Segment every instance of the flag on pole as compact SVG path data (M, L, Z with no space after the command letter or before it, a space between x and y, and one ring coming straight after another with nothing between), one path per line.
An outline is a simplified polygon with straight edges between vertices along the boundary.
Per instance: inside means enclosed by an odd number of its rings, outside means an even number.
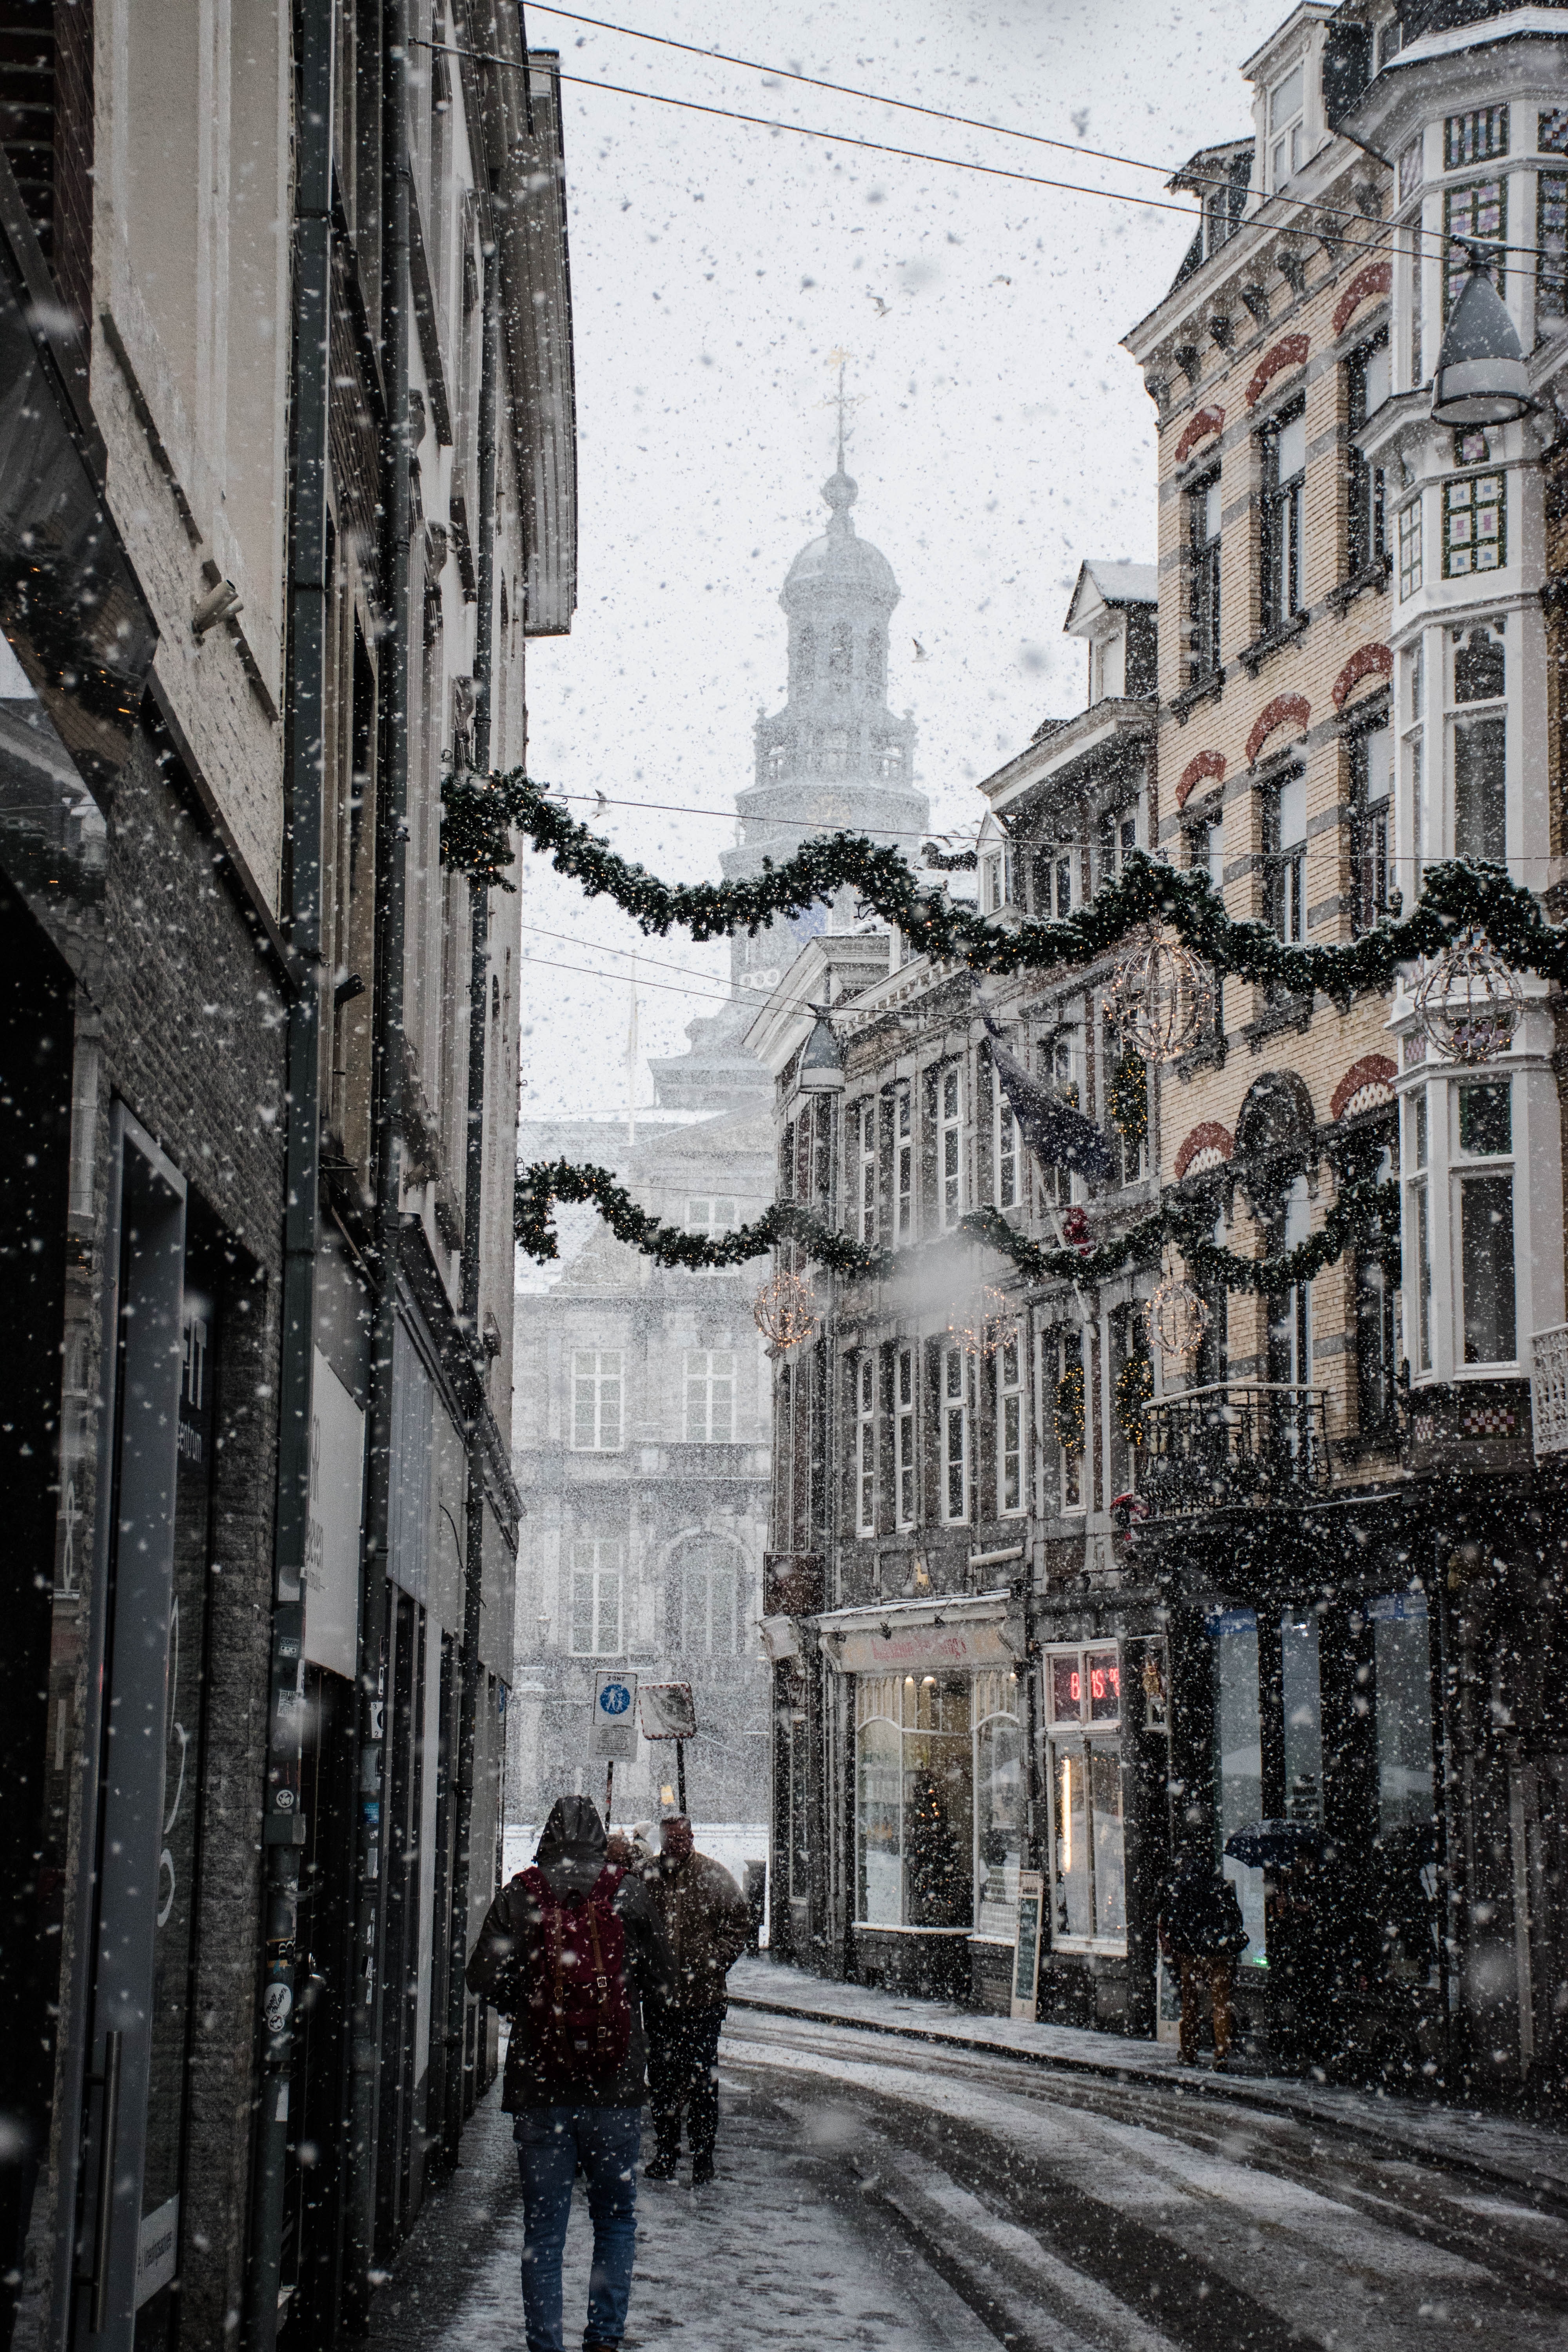
M1114 1171L1114 1155L1105 1137L1087 1117L1028 1073L1004 1043L998 1026L983 1005L981 1013L991 1041L991 1052L1000 1085L1025 1140L1043 1167L1061 1166L1089 1178L1103 1178Z

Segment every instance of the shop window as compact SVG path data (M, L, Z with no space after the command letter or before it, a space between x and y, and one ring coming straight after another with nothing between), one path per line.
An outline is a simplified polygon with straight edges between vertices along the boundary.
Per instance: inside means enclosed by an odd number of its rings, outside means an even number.
M1501 248L1507 235L1507 181L1501 177L1493 177L1445 192L1445 248L1443 309L1446 319L1471 267L1472 247L1497 247L1489 270L1494 283L1503 295Z
M1018 1874L1023 1863L1026 1801L1026 1775L1023 1728L1018 1717L1017 1681L1015 1675L995 1670L975 1675L973 1689L976 1932L1012 1940L1016 1935Z
M1384 471L1366 458L1352 444L1348 456L1348 478L1346 572L1352 579L1382 563L1385 552ZM1391 388L1389 343L1386 330L1351 355L1346 363L1347 419L1351 434L1355 436L1388 397Z
M1358 1432L1363 1440L1393 1436L1396 1424L1396 1366L1395 1289L1381 1256L1374 1252L1360 1252L1354 1260L1355 1339Z
M1044 1663L1048 1717L1047 1759L1050 1801L1053 1945L1125 1947L1126 1890L1121 1783L1120 1654L1115 1647L1047 1650Z
M914 1209L914 1143L912 1129L912 1089L909 1080L900 1082L894 1089L896 1213L896 1234L899 1243L912 1238Z
M1198 684L1213 676L1220 667L1221 621L1221 507L1220 475L1217 469L1186 493L1189 574L1189 629L1188 683Z
M1397 520L1398 599L1403 603L1418 591L1423 583L1422 503L1418 495L1400 509Z
M805 1714L791 1711L786 1714L788 1745L788 1782L790 1818L789 1852L789 1893L793 1899L805 1900L809 1891L809 1830L807 1768L808 1748Z
M616 1451L622 1446L623 1413L623 1356L620 1350L574 1350L573 1360L573 1451Z
M971 1684L968 1675L913 1674L862 1677L857 1679L857 1895L858 1924L968 1929L973 1925L974 1759L971 1722Z
M1536 308L1540 319L1560 321L1568 314L1568 174L1559 172L1542 172L1537 182L1538 205Z
M1316 1824L1321 1821L1322 1755L1319 1623L1315 1615L1286 1612L1280 1621L1283 1735L1286 1815L1291 1820Z
M963 1211L963 1099L962 1075L956 1065L946 1065L939 1072L939 1160L942 1223L947 1229L956 1226Z
M1278 939L1288 944L1300 944L1305 935L1306 853L1306 780L1300 771L1287 775L1264 795L1264 886L1268 922Z
M1206 1624L1213 1645L1215 1707L1215 1825L1221 1868L1236 1886L1249 1942L1241 1958L1241 1968L1267 1966L1263 1873L1224 1853L1225 1843L1235 1832L1262 1818L1262 1759L1258 1675L1258 1636L1256 1614L1247 1609L1213 1612Z
M1025 1508L1023 1357L1017 1336L1005 1341L996 1353L996 1444L997 1509L1000 1517L1020 1514Z
M1373 1626L1377 1779L1377 1822L1379 1841L1428 1827L1435 1816L1433 1721L1428 1608L1424 1593L1409 1591L1373 1598L1366 1612Z
M1506 563L1506 477L1499 472L1460 478L1443 485L1443 525L1442 567L1444 578L1460 578L1499 570Z
M572 1651L577 1655L616 1655L622 1651L622 1547L617 1539L577 1539L572 1545Z
M855 1366L858 1526L860 1535L875 1534L877 1524L876 1360L868 1350L859 1356Z
M1305 404L1300 400L1264 427L1261 434L1262 507L1260 615L1264 634L1279 628L1301 610L1304 597L1304 485L1306 460Z
M915 1349L908 1345L898 1348L895 1360L895 1474L897 1484L897 1525L901 1528L912 1528L916 1521L917 1485L916 1439L917 1419Z
M1463 1361L1468 1365L1512 1362L1517 1355L1511 1151L1510 1083L1506 1081L1458 1086L1458 1149L1462 1163L1487 1162L1481 1173L1463 1163L1458 1175Z
M954 1525L967 1518L968 1456L967 1358L962 1347L943 1349L942 1355L942 1515L945 1521Z
M689 1443L731 1443L734 1435L735 1360L733 1349L687 1349L685 1357L685 1438Z
M1387 722L1358 732L1349 745L1351 776L1352 847L1354 879L1354 923L1359 932L1370 929L1388 912L1393 856L1391 731Z

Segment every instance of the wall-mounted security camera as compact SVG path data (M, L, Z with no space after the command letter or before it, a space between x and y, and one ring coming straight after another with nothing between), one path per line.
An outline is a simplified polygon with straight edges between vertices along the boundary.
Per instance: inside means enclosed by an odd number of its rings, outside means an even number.
M231 617L244 607L240 594L232 582L224 580L207 593L194 607L191 625L193 635L200 639L221 621Z

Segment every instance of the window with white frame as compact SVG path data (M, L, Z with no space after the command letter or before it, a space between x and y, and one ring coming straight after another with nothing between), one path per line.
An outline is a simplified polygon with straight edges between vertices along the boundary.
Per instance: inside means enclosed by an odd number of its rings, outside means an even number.
M578 1538L572 1545L571 1647L574 1654L612 1656L622 1652L622 1546L618 1539Z
M846 1184L845 1188L849 1230L868 1244L874 1244L877 1237L878 1171L877 1104L874 1096L849 1106L845 1119Z
M1400 602L1407 601L1423 584L1422 500L1418 495L1400 509L1397 518L1397 546L1398 593Z
M623 1444L624 1358L621 1350L576 1350L573 1355L572 1451L618 1451Z
M938 1122L939 1174L942 1220L944 1227L955 1227L964 1209L963 1182L963 1086L961 1070L955 1063L943 1066L938 1075L939 1118Z
M1048 1433L1057 1449L1060 1509L1064 1516L1076 1514L1085 1507L1084 1458L1088 1400L1081 1332L1077 1326L1046 1335L1042 1341L1042 1378L1040 1392L1048 1404Z
M1422 640L1418 638L1409 651L1399 657L1402 678L1398 702L1405 806L1408 816L1407 836L1412 856L1412 901L1419 895L1424 849L1424 669Z
M1462 1361L1468 1366L1511 1363L1518 1355L1514 1239L1511 1081L1504 1078L1460 1082L1450 1088L1456 1129L1455 1214L1458 1244L1459 1313Z
M685 1438L690 1443L729 1443L733 1441L735 1416L735 1355L732 1349L696 1349L685 1350Z
M994 1168L995 1205L1002 1210L1017 1206L1021 1198L1019 1154L1020 1140L1016 1115L1003 1087L999 1075L994 1070Z
M671 1564L666 1634L678 1655L732 1657L739 1646L738 1623L743 1561L733 1545L721 1537L697 1536L683 1545Z
M1016 1516L1025 1510L1025 1438L1024 1357L1016 1334L1004 1342L995 1353L996 1401L995 1451L998 1517Z
M1121 1770L1121 1668L1116 1646L1047 1649L1044 1662L1047 1703L1053 1946L1124 1949L1127 1924Z
M1103 812L1099 818L1096 846L1096 890L1107 888L1121 878L1124 871L1128 854L1138 846L1138 813L1135 805Z
M968 1514L969 1424L967 1393L967 1358L962 1347L951 1347L942 1350L941 1443L942 1518L951 1525L964 1522Z
M913 1528L917 1516L917 1437L916 1350L912 1345L900 1345L896 1351L894 1368L894 1396L896 1519L899 1528Z
M1405 1099L1405 1262L1411 1295L1409 1302L1415 1370L1426 1373L1433 1369L1432 1332L1431 1216L1429 1192L1429 1136L1427 1090L1422 1084Z
M861 1536L877 1532L877 1482L876 1359L870 1350L860 1353L855 1364L856 1414L857 1524Z
M913 1129L912 1085L908 1079L898 1082L893 1091L894 1177L896 1238L900 1244L913 1238L915 1184L915 1149Z
M1306 159L1305 102L1306 97L1306 67L1304 59L1297 62L1268 93L1268 190L1271 194L1280 189L1301 166Z
M1266 919L1279 940L1288 944L1300 944L1305 938L1306 850L1306 781L1303 772L1289 772L1267 793L1264 810Z
M721 1236L732 1230L739 1222L735 1196L695 1196L686 1202L685 1231L710 1239ZM722 1275L727 1269L709 1266L689 1270L707 1276Z
M1505 630L1501 621L1489 621L1450 629L1450 737L1456 856L1471 859L1504 862L1507 847Z
M1048 1087L1071 1107L1077 1108L1080 1099L1077 1062L1077 1033L1073 1026L1065 1024L1042 1041L1038 1053L1038 1073ZM1070 1202L1072 1181L1070 1171L1058 1164L1040 1168L1040 1183L1043 1197L1059 1208Z
M1038 919L1065 919L1073 909L1073 850L1070 845L1044 843L1035 848L1032 858L1033 912Z
M1264 633L1279 628L1302 610L1305 600L1304 566L1304 488L1306 460L1305 401L1298 400L1263 427L1260 435L1262 471L1261 618Z

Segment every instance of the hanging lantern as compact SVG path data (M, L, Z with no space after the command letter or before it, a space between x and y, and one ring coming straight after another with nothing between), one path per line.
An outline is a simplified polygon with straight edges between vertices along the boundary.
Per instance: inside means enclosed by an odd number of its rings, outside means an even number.
M752 1304L755 1325L780 1355L810 1338L817 1324L813 1294L798 1275L782 1271L758 1292Z
M967 1353L975 1358L990 1358L1000 1348L1012 1343L1017 1337L1018 1318L1016 1306L1007 1295L994 1286L983 1286L973 1311L950 1318L947 1328L960 1341Z
M1522 992L1516 979L1479 932L1467 931L1430 964L1418 982L1413 997L1417 1022L1425 1037L1442 1055L1464 1065L1486 1063L1507 1051L1522 1012Z
M1164 1360L1185 1360L1194 1356L1211 1320L1209 1309L1199 1293L1184 1277L1168 1276L1163 1278L1148 1303L1149 1329Z
M1162 1065L1173 1061L1194 1045L1210 1019L1213 1002L1213 980L1200 959L1186 946L1166 940L1152 927L1129 947L1119 961L1106 1000L1107 1014L1119 1030L1123 1044L1150 1062Z

